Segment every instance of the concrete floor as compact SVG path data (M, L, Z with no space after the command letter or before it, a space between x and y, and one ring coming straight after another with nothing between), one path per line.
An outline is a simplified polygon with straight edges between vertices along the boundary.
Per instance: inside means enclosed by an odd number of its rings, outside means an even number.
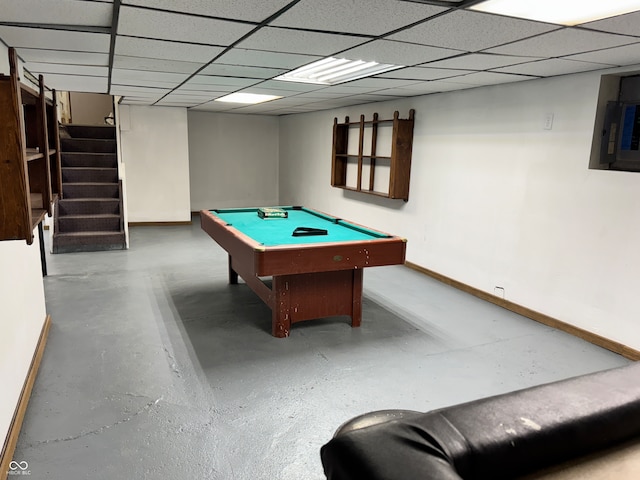
M629 363L622 357L482 301L401 266L366 269L362 328L351 329L345 316L294 325L289 339L277 339L270 336L270 311L245 285L227 286L227 254L200 230L197 217L192 226L131 228L131 250L48 256L49 275L45 281L47 308L54 322L13 460L28 462L32 480L118 479L323 480L319 450L343 421L370 410L398 408L424 411Z

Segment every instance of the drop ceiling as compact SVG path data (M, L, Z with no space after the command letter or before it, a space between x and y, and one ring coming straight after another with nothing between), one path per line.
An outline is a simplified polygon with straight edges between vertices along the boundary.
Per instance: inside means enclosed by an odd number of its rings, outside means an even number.
M467 8L479 1L375 0L55 0L0 0L0 41L15 49L32 75L44 75L46 85L61 91L95 92L121 96L123 104L185 107L194 110L276 115L315 111L345 106L616 67L640 64L640 11L571 27L476 12ZM378 75L333 86L282 82L272 78L327 56L397 64L406 67ZM279 100L248 106L213 101L232 92L260 93L281 96Z

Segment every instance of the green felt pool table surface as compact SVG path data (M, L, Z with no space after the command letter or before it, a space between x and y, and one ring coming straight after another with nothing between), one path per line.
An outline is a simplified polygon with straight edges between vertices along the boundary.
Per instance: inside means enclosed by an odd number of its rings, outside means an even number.
M262 245L267 246L302 244L307 244L323 242L363 241L388 237L388 235L303 207L286 207L279 207L287 212L288 218L270 218L264 219L259 217L256 208L215 209L210 212L225 222ZM299 236L292 236L293 231L299 227L305 227L326 230L327 235Z

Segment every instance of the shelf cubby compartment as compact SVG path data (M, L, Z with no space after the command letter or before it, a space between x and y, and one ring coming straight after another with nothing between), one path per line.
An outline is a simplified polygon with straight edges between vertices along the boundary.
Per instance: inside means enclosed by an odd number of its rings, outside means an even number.
M366 120L364 115L360 115L360 121L352 123L347 116L343 123L338 123L338 119L334 118L333 134L331 186L345 190L365 193L386 198L408 200L415 110L411 109L407 119L399 119L399 112L394 112L393 119L381 120L375 112L372 120ZM390 135L384 136L385 129L391 129ZM357 140L357 148L349 148Z

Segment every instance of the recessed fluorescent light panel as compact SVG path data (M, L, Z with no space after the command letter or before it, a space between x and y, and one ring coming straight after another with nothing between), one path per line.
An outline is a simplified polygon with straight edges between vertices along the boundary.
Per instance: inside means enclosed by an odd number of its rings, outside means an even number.
M215 99L215 101L226 102L230 103L251 104L256 104L265 102L277 99L282 98L281 96L258 94L246 93L239 93L234 93Z
M349 81L378 74L404 67L399 65L381 64L373 61L353 60L329 57L312 63L274 78L276 80L304 83L308 83L324 85L333 85Z
M471 7L469 9L490 13L571 26L640 10L640 0L617 0L613 1L599 0L499 0L487 0Z

